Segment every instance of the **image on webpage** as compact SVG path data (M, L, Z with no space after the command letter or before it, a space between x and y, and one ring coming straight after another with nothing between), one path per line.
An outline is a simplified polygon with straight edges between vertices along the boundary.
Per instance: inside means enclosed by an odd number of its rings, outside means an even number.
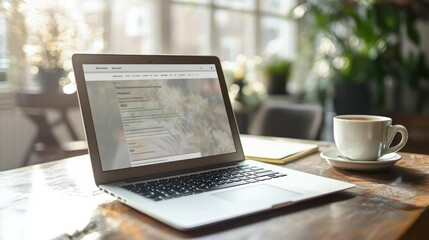
M96 135L103 171L154 164L236 152L221 92L219 83L217 78L198 78L195 73L191 78L157 79L138 79L134 80L116 79L101 81L88 81L87 86Z

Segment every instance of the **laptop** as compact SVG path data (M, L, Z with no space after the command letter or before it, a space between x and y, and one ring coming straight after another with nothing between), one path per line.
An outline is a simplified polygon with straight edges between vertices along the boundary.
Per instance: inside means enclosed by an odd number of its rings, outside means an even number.
M240 141L240 137L219 59L214 56L128 55L94 54L75 54L72 59L78 94L95 182L98 187L123 203L170 226L180 230L189 230L269 210L283 207L320 196L344 190L355 186L348 183L300 172L277 166L245 159Z

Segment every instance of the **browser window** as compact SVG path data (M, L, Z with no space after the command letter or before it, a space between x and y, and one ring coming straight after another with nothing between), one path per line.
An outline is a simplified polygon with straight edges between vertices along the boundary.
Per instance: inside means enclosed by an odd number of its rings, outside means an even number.
M83 67L96 135L103 171L169 162L222 154L236 152L215 66L211 64L183 64L85 64Z

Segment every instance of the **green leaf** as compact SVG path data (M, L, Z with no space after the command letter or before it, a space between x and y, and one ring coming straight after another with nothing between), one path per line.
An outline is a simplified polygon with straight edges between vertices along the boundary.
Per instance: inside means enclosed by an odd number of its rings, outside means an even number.
M405 16L405 21L407 34L414 44L419 45L420 43L420 36L416 28L415 22L416 20L416 16L410 13L407 13Z
M418 63L417 65L418 73L419 76L424 79L429 80L429 72L427 68L425 56L423 52L420 52Z

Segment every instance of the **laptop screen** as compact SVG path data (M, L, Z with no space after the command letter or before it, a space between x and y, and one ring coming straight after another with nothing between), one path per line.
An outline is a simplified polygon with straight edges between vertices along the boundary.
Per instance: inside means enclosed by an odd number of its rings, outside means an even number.
M106 171L164 163L237 152L235 146L215 66L214 64L83 64L83 68L94 126L102 170Z

